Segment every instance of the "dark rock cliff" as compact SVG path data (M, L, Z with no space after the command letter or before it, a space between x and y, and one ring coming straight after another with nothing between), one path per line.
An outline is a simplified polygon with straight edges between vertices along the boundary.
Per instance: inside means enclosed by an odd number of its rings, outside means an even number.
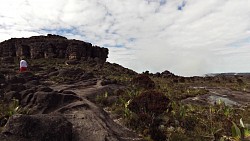
M53 35L49 34L46 36L35 36L28 38L14 38L4 41L0 43L0 56L1 58L8 57L21 57L23 56L27 58L37 59L40 58L64 58L73 59L94 60L100 62L105 62L108 57L108 49L106 48L96 46L92 46L92 45L93 44L78 40L70 40L64 37L57 35Z

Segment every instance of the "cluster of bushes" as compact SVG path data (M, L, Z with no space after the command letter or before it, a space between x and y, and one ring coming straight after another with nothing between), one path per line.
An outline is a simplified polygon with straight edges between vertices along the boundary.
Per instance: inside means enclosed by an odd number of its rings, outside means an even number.
M224 141L229 140L240 140L248 136L243 137L243 132L238 131L237 134L235 132L239 126L239 119L243 118L246 122L250 122L249 116L249 112L239 109L236 110L234 107L230 107L221 102L214 105L195 105L182 103L181 100L190 97L194 97L198 95L203 95L208 93L208 90L202 87L194 87L190 82L174 83L170 79L155 77L145 74L139 74L131 79L129 87L118 94L118 98L110 108L114 114L118 114L123 120L123 124L143 135L144 139L150 141L180 140L219 140ZM109 99L109 94L106 93L101 99ZM238 139L239 133L243 138Z

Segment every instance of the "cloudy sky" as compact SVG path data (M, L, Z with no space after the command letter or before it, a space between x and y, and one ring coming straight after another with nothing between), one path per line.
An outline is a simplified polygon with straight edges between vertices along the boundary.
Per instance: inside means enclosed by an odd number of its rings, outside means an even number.
M168 70L178 75L189 76L218 72L250 72L250 0L145 0L7 0L1 2L0 9L0 42L15 37L27 37L36 35L57 34L64 36L70 39L79 39L102 47L106 47L110 50L108 61L116 63L134 70L140 72L147 70L151 72L160 72Z

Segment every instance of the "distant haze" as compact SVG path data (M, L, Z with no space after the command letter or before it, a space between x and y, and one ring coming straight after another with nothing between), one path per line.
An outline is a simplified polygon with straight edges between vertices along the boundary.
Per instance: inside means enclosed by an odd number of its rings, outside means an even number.
M12 37L27 37L36 35L53 34L58 34L66 37L70 39L79 39L100 46L109 48L110 51L108 61L114 62L139 72L148 70L151 72L160 72L168 70L178 75L189 76L221 72L250 72L250 0L145 0L7 0L1 2L0 9L0 41L6 40Z

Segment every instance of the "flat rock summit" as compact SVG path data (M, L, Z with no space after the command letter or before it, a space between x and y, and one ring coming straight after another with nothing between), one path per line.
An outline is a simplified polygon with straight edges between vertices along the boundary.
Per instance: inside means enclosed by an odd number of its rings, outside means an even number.
M92 45L93 44L82 41L76 40L68 40L67 38L57 35L53 35L49 34L46 36L35 36L28 38L13 38L0 43L0 57L24 57L33 59L44 58L59 58L80 59L86 60L90 59L94 59L97 60L101 62L105 62L107 57L108 57L108 50L109 49L96 46L92 46Z

